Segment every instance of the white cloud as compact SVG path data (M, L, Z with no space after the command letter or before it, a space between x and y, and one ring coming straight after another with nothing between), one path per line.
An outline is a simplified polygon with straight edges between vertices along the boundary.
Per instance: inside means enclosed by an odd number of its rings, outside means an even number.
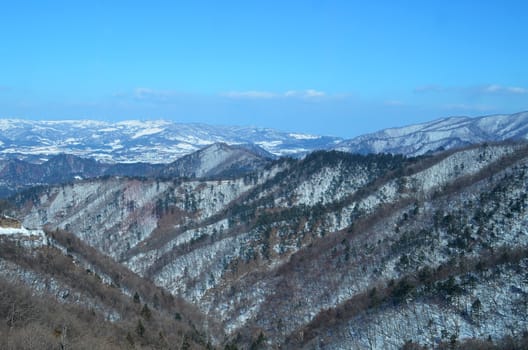
M306 90L299 90L301 91L296 90L292 90L288 91L283 94L284 97L305 98L314 98L327 96L325 92L312 89L308 89Z
M308 89L306 90L290 90L283 93L264 91L250 90L252 91L232 91L224 93L220 95L230 98L247 99L262 99L285 98L304 98L308 99L313 98L318 98L326 96L325 92L312 89Z
M494 85L487 85L489 86L485 86L482 90L483 93L496 94L510 94L515 95L528 94L528 90L527 88L517 87L508 86Z
M119 99L123 101L131 101L147 103L162 104L168 104L176 102L184 97L188 97L190 94L173 90L166 90L154 89L142 87L138 87L130 91L122 91L114 93L112 97Z
M291 90L284 92L278 92L259 90L237 91L230 91L218 94L221 96L233 99L264 100L275 99L314 99L314 100L328 96L324 91L312 89L307 89L305 90ZM113 95L114 97L123 98L132 98L138 101L157 102L170 102L187 94L172 90L160 90L143 87L139 87L134 89L131 93L126 93L120 92Z
M321 91L319 91L312 89L310 89L305 91L305 97L322 97L326 95L325 92Z
M258 91L252 90L250 91L232 91L222 94L222 95L230 98L253 99L268 99L276 97L278 97L278 95L272 92L264 91Z

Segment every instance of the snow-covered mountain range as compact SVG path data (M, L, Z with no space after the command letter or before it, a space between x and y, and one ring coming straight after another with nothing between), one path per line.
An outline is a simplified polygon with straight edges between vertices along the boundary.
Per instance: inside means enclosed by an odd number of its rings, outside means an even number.
M14 119L0 119L0 157L24 159L34 162L43 162L53 155L64 153L111 163L141 162L154 163L168 163L215 143L225 143L231 145L255 145L276 156L301 156L315 150L332 149L355 153L388 153L409 155L413 156L471 144L509 139L528 139L528 111L515 114L483 116L478 118L462 117L452 117L403 127L391 128L345 140L337 137L323 136L281 131L266 128L225 126L215 126L203 124L188 124L165 121L126 121L113 123L109 122L88 120L54 121L37 121Z
M46 161L39 163L33 163L25 160L13 159L0 160L0 197L6 197L19 191L34 186L65 183L77 180L106 176L147 177L176 178L223 178L243 175L263 168L271 162L275 157L257 146L253 145L228 145L224 143L215 143L167 164L131 163L105 163L89 158L84 158L68 154L53 155Z
M31 189L11 198L3 213L34 234L23 235L12 225L0 237L0 291L6 296L9 285L24 286L27 294L41 296L61 305L79 305L86 313L110 320L120 335L111 337L128 343L116 348L129 349L133 343L164 350L185 342L184 331L196 346L180 346L191 349L422 349L528 349L528 285L527 281L528 259L528 144L506 143L472 146L427 157L410 158L383 154L358 155L334 151L316 151L301 159L278 159L257 172L227 179L198 179L102 177ZM0 323L0 343L17 330L32 335L33 320L58 313L34 311L29 304L25 323ZM57 324L69 327L64 339L72 345L81 323L63 320L40 322L41 333L51 335ZM203 159L223 151L223 144L206 148ZM23 303L3 302L4 316ZM9 301L21 294L12 292ZM104 323L91 321L97 328ZM73 346L69 348L106 348Z
M5 159L0 160L0 198L0 221L0 318L0 348L73 348L106 349L109 343L120 349L170 349L174 343L189 349L419 349L528 349L528 193L528 142L487 142L508 139L527 139L528 113L474 118L450 118L408 127L386 130L336 144L337 139L256 129L252 136L249 128L221 128L193 125L178 134L176 124L165 122L132 122L113 124L97 122L0 122ZM329 150L313 152L303 157L274 159L272 154L298 154L324 147L371 154L365 155ZM411 154L436 153L422 157L409 157L378 152ZM440 153L441 148L456 147L478 142L483 143ZM149 159L160 164L132 163L136 159ZM184 147L200 149L181 157ZM76 154L53 154L61 151Z
M7 158L16 158L39 162L46 160L51 155L65 153L106 162L130 162L169 163L185 155L192 153L209 145L220 142L232 145L249 144L256 145L277 156L305 154L316 149L327 149L336 145L341 139L332 137L283 132L267 128L215 126L200 124L186 124L167 121L126 121L114 123L88 120L54 121L42 121L11 119L0 119L0 156Z
M377 132L360 136L340 143L335 149L348 152L365 154L370 153L386 153L401 154L413 156L420 155L444 149L448 149L485 142L501 141L509 139L528 139L528 111L509 115L493 115L474 118L466 117L451 117L424 123L401 127L385 129Z

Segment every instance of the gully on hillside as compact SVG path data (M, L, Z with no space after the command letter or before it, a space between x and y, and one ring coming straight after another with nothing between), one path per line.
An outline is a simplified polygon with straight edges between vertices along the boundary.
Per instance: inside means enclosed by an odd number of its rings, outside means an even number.
M210 180L103 178L38 189L18 196L19 215L27 227L43 227L69 231L90 246L197 307L208 319L216 321L228 336L226 342L249 346L257 340L270 347L309 348L400 348L407 340L429 345L472 338L500 340L509 335L520 338L528 325L526 305L528 290L523 271L528 265L527 199L525 191L528 180L528 147L524 144L506 143L476 146L417 158L387 155L354 155L338 152L316 152L303 159L278 159L261 170L235 178Z

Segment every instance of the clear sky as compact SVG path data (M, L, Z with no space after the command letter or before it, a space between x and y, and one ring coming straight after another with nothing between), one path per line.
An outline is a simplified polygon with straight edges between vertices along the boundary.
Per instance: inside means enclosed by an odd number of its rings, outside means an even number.
M528 1L489 0L417 1L291 1L285 0L245 1L143 1L93 0L43 1L5 0L0 5L0 116L37 119L96 119L100 120L155 119L230 125L251 125L345 137L350 137L387 127L404 125L454 115L472 116L528 110Z

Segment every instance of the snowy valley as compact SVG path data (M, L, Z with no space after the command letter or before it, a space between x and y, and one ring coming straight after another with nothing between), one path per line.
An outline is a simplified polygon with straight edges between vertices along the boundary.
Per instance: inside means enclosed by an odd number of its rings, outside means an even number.
M324 349L477 348L521 348L528 343L528 145L522 141L481 143L413 157L395 154L357 154L332 150L315 151L301 158L277 158L243 147L216 144L157 169L147 176L115 176L111 173L29 188L2 202L2 211L15 221L0 229L0 276L9 288L26 288L67 308L74 306L94 311L92 316L116 329L116 349L125 344L134 348L156 348ZM65 340L83 342L72 333L68 338L60 328ZM496 124L502 130L514 127Z

